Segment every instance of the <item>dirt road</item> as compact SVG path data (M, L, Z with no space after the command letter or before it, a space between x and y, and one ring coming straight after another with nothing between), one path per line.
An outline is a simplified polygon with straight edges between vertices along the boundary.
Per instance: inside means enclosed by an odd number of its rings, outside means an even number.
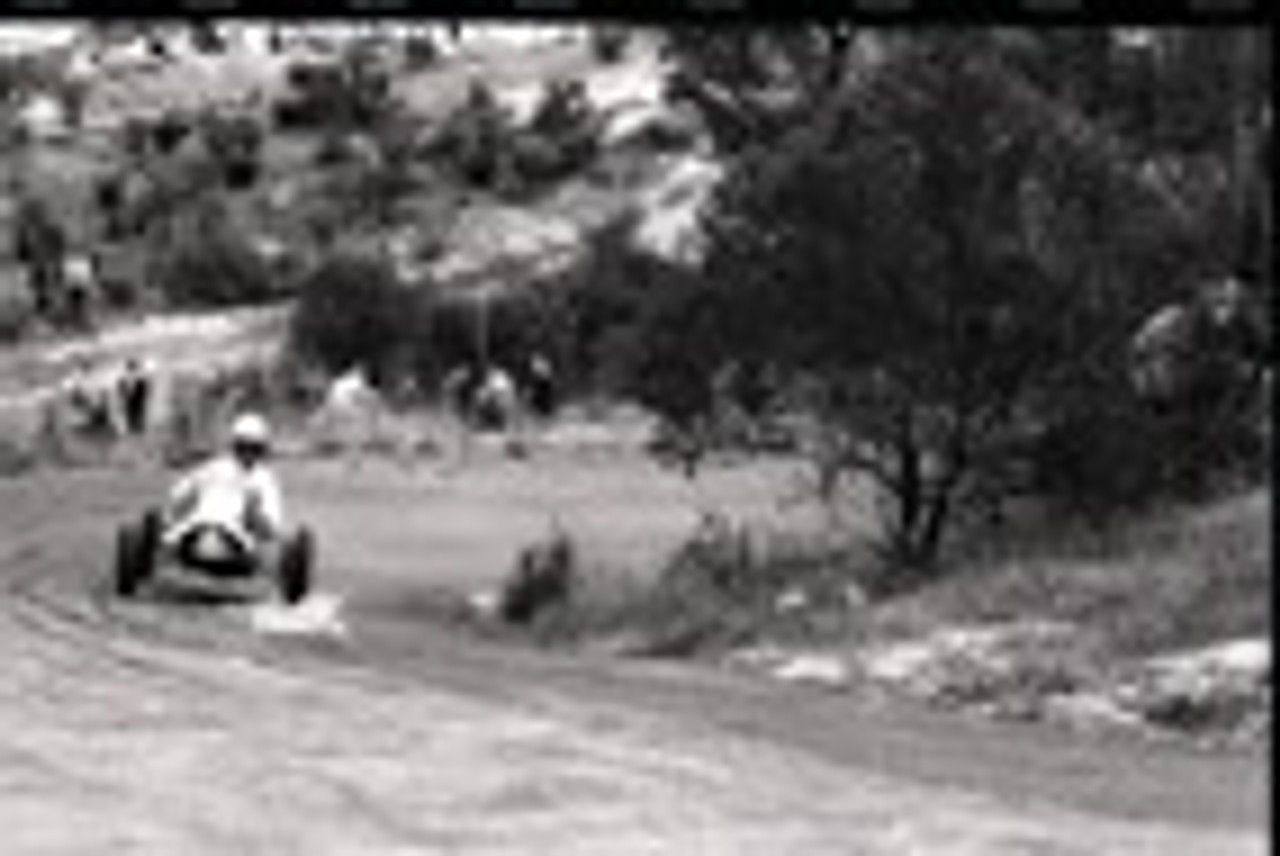
M244 608L184 602L115 604L102 593L101 554L111 522L152 495L158 476L89 473L0 483L0 648L8 655L0 676L0 818L6 854L633 854L1260 854L1267 850L1264 761L1068 741L1018 730L944 721L914 711L841 697L814 698L678 668L565 661L465 644L384 609L413 587L464 578L472 556L478 574L497 572L505 545L527 535L538 515L499 489L500 474L459 484L368 475L341 489L330 476L303 476L302 509L330 525L325 583L348 598L352 633L346 640L269 640L249 633ZM678 530L677 489L636 476L626 487L632 515L649 505L655 537ZM385 517L415 490L419 542ZM445 511L470 506L487 511L487 525L465 530ZM550 477L566 514L577 508L572 481L563 472ZM448 530L457 540L432 561L432 536ZM601 522L600 539L622 537ZM356 549L351 532L368 532Z

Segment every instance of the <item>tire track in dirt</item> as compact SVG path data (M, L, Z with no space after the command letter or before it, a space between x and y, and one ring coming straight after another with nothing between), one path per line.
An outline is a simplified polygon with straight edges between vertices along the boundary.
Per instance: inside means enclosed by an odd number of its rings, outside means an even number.
M435 687L385 670L344 648L281 644L247 634L236 610L113 601L93 563L99 533L63 538L69 516L106 514L114 504L86 510L71 504L59 514L5 505L0 544L0 643L12 656L0 679L0 754L9 761L0 775L0 821L9 831L5 853L53 852L226 854L567 853L852 854L1248 854L1265 852L1262 833L1198 830L1167 824L1124 822L901 781L828 764L767 743L712 731L642 710L608 715L546 686L504 687L501 696L459 694L448 682ZM491 681L521 680L518 665L488 676ZM540 673L531 669L522 680L535 685Z

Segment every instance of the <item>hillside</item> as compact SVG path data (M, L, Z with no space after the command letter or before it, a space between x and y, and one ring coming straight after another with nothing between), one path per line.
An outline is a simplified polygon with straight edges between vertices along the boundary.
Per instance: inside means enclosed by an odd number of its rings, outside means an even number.
M414 156L393 164L388 141L377 134L272 130L266 136L258 185L226 195L227 217L255 249L271 245L310 264L353 236L393 258L402 283L439 285L448 293L513 291L580 258L588 236L604 225L635 216L634 240L670 259L697 254L698 213L722 172L698 129L664 100L662 57L642 35L621 63L601 63L578 33L523 40L477 31L421 68L398 67L391 84L398 106L387 125L406 134ZM1173 508L1096 533L1051 522L1048 532L1016 526L994 533L987 548L973 547L951 574L908 595L877 603L862 587L856 558L840 582L833 633L805 635L831 617L832 566L814 576L821 594L802 590L809 579L772 573L768 584L745 583L750 603L738 613L695 591L683 615L642 588L605 592L620 605L580 604L588 631L603 625L609 646L628 647L607 609L667 628L673 615L692 624L640 653L723 653L731 663L763 664L786 679L846 685L854 668L910 685L941 648L981 662L944 665L942 684L959 673L962 690L926 683L922 695L972 695L991 703L993 681L1026 682L1064 696L1161 657L1243 642L1249 651L1245 719L1257 713L1270 664L1252 656L1271 629L1270 494L1258 491L1195 508ZM247 46L217 57L180 50L163 62L129 44L99 61L104 72L89 83L85 132L30 140L6 165L6 186L26 186L67 222L70 243L78 250L92 250L101 224L88 212L94 181L124 170L144 184L181 186L185 169L200 159L187 148L137 169L121 152L119 133L126 124L215 107L265 120L291 62L328 62L333 52L300 37L281 54ZM150 300L103 316L94 336L39 329L0 356L0 398L6 446L17 447L43 427L37 405L79 363L97 364L105 378L127 356L149 356L176 372L258 363L279 351L287 305L273 292L267 306L182 314L166 303L168 283L145 282ZM580 80L602 142L589 163L518 194L496 180L471 182L438 162L426 143L470 101L477 80L490 87L503 122L517 128L527 121L550 84L567 78ZM991 681L983 646L1007 631L1039 658L1026 676L1015 656L1007 671ZM167 247L170 234L128 239L116 247L120 268L146 279L146 253ZM21 305L23 288L8 246L0 255L0 313ZM823 645L835 660L797 661L771 647ZM655 123L693 131L661 146L644 135ZM0 219L6 229L14 211L6 194ZM376 213L357 209L363 192L375 203ZM869 512L857 527L859 536L874 528ZM427 447L438 454L453 438Z

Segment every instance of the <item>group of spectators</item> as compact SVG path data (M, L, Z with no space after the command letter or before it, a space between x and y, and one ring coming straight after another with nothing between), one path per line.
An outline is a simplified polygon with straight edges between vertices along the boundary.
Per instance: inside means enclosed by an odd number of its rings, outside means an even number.
M122 441L145 439L155 429L156 369L148 360L129 356L116 365L96 365L87 357L79 357L60 384L47 414L48 425L62 449L79 440L93 441L101 448L108 448Z
M480 365L464 364L457 367L446 376L444 382L444 398L451 410L471 427L481 430L508 430L526 416L541 419L552 418L559 404L557 382L550 361L542 354L534 354L518 373L498 364Z
M13 255L25 273L35 316L52 326L84 332L92 328L94 295L97 289L98 267L93 255L75 250L65 230L41 201L18 190L13 213Z
M499 364L460 363L443 377L439 396L444 414L456 428L464 458L471 446L472 439L481 434L498 436L509 454L522 458L529 450L530 428L553 417L559 406L558 383L549 359L536 354L516 371ZM364 367L354 365L328 382L322 401L310 419L309 427L321 447L346 457L351 464L359 460L359 451L389 444L397 426L378 388Z

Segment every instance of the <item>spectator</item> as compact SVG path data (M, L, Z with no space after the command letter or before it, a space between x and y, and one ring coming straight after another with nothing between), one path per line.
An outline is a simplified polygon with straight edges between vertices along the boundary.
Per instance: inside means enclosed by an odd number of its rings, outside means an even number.
M44 203L19 189L19 200L16 207L14 241L15 257L26 266L37 315L47 320L54 314L60 300L64 261L67 250L67 239L65 231Z
M554 373L550 362L543 354L535 354L529 362L527 380L527 397L531 412L539 418L548 419L554 416L558 406L558 392Z
M515 384L510 374L500 366L490 366L476 392L475 401L475 417L480 428L495 430L506 430L512 427L518 408L518 396Z
M334 379L328 388L321 412L322 425L327 445L345 455L349 465L356 462L355 454L371 445L379 432L379 416L381 409L381 401L362 367L355 366Z
M97 279L94 261L89 255L75 255L64 260L61 278L62 292L61 320L68 329L85 332L93 328L93 314L92 305Z
M117 382L117 387L123 424L126 434L141 438L146 432L150 422L150 408L153 385L153 372L151 366L136 357L130 357L125 363Z

